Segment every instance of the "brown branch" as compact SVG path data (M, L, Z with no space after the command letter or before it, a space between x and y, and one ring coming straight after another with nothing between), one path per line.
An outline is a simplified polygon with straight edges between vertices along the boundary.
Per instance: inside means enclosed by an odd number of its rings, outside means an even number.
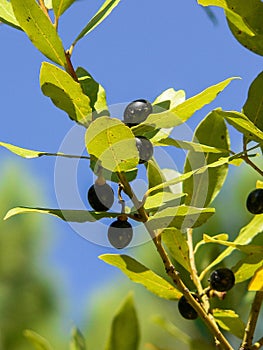
M70 74L71 77L77 82L78 82L78 78L75 71L71 61L70 55L68 51L65 51L65 55L67 64L66 70L68 74Z
M260 349L263 345L263 337L262 337L257 341L255 343L251 348L251 350L256 350Z

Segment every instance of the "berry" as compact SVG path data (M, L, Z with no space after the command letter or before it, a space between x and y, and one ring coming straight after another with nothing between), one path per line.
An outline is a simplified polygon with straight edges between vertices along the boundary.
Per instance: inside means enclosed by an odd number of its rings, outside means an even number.
M192 320L196 319L198 317L198 313L196 311L188 302L185 297L186 296L182 296L179 300L178 305L178 309L180 313L183 317L187 319ZM199 300L197 295L193 294L193 296L197 301Z
M220 268L218 269L213 271L211 274L209 279L211 288L217 291L221 292L225 292L229 290L234 286L235 282L235 278L234 274L230 269L226 268Z
M140 164L145 163L149 160L150 160L153 155L153 147L151 142L146 138L142 136L138 136L137 138L136 136L136 146L139 152L139 156L140 160L139 161Z
M127 106L124 111L124 122L128 127L134 126L146 120L146 119L152 112L152 106L150 102L146 100L142 99L140 99L134 101L127 105Z
M106 183L102 185L97 184L95 183L89 188L87 197L90 204L92 208L96 211L106 211L110 209L113 204L114 200L114 193L111 187Z
M248 211L252 213L253 214L262 214L263 212L263 189L261 188L259 188L254 190L248 195L247 199L246 204Z
M108 231L108 239L110 243L113 247L118 249L122 249L128 246L132 239L133 235L133 230L131 224L126 220L122 220L118 219L110 224Z

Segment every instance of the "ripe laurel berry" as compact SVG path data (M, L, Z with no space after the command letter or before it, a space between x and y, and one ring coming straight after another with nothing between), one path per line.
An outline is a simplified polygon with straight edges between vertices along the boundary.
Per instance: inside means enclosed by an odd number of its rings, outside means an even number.
M122 220L118 219L110 224L108 231L108 239L110 243L114 248L118 249L122 249L128 246L132 239L133 235L133 231L132 226L127 220Z
M114 200L114 193L111 187L106 183L102 185L101 185L95 183L89 188L87 196L90 204L92 208L96 211L106 211L110 209L113 204Z
M263 212L263 189L261 188L259 188L254 190L248 195L246 203L246 206L249 212L250 212L253 214L262 214Z
M139 162L140 164L145 163L151 159L153 155L153 148L152 144L147 138L142 136L139 136L135 138L136 140L136 146L138 150L139 154Z
M185 318L191 320L198 318L198 314L194 308L189 304L184 295L179 300L178 305L178 309L181 315ZM193 294L192 294L194 298L198 301L199 299L197 295Z
M225 292L229 290L234 286L235 282L235 278L234 274L231 269L225 268L220 268L218 269L213 271L211 274L209 279L211 288L217 291L221 292Z
M150 102L144 99L140 99L134 101L127 105L127 106L124 111L124 122L128 127L134 126L146 120L146 119L152 112L152 106Z

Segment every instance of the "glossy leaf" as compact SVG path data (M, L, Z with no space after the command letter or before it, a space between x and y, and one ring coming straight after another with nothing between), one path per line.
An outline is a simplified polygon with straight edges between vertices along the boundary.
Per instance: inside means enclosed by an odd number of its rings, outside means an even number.
M185 235L179 230L174 228L167 228L162 231L162 240L166 246L169 250L172 257L188 271L190 272L191 270L189 258L189 248L186 239Z
M194 175L183 182L183 191L189 194L186 199L185 204L200 207L206 207L214 200L223 185L227 175L228 169L228 164L222 164L224 165L214 168L209 168L201 174ZM193 136L193 141L199 142L202 144L216 148L228 150L230 147L229 135L224 120L214 112L211 112L205 117L197 127ZM208 153L198 153L195 151L189 151L185 162L184 171L186 173L192 170L200 168L205 165L213 163L217 161L222 157L226 157L230 154L227 150L224 154Z
M70 158L80 158L83 156L78 156L61 153L54 153L38 151L22 148L14 145L3 142L0 142L0 146L5 148L12 152L13 153L21 157L29 159L33 158L37 158L43 156L58 156ZM90 157L85 157L85 159L88 159Z
M50 345L47 340L35 332L27 329L27 330L24 331L24 335L30 342L33 346L35 350L52 350L51 346Z
M136 350L139 348L140 334L139 324L136 310L134 304L133 296L130 294L126 298L118 311L115 315L112 322L110 333L105 349L106 350Z
M235 78L231 78L209 87L198 94L186 100L178 105L167 111L159 113L154 113L148 116L148 117L144 122L139 125L132 128L135 135L143 135L148 132L154 129L169 128L177 126L185 122L197 111L214 100L221 91L225 89L228 84Z
M99 165L108 170L114 172L125 172L134 169L137 165L139 160L139 156L134 136L130 129L118 119L106 117L100 117L91 123L85 134L86 145L88 153L98 159Z
M207 221L214 213L216 209L210 208L197 208L183 205L178 207L169 207L159 211L148 219L147 226L152 230L163 228L174 227L180 229L190 228L193 227L197 227L201 225Z
M11 0L11 2L15 16L21 27L25 31L29 38L38 50L44 54L48 58L54 62L66 68L67 64L66 59L62 42L56 31L54 27L35 0Z
M174 206L176 202L178 206L178 200L185 196L187 194L181 193L175 193L163 192L159 192L151 196L147 197L146 201L144 204L144 208L148 211L150 212L162 209L164 205L165 206Z
M255 141L261 143L263 143L263 132L259 129L242 113L237 112L233 111L224 111L217 109L212 112L226 119L227 122L240 132L247 138Z
M154 158L153 158L149 160L146 165L147 171L148 187L151 188L156 186L162 183L166 180L162 171L162 170L159 165Z
M99 25L103 20L107 18L114 8L119 4L120 0L106 0L95 15L92 18L81 32L73 42L73 46L82 38L89 33Z
M51 98L52 102L59 108L65 111L69 116L73 120L87 127L92 120L92 109L90 105L90 101L89 97L85 95L82 91L81 87L68 73L53 65L47 62L43 62L41 67L40 74L40 83L43 94Z
M263 117L262 119L263 111L263 97L262 93L263 89L263 72L261 72L251 84L248 92L248 96L243 108L244 113L248 118L259 130L263 131Z
M172 88L169 88L163 92L156 98L152 104L153 106L153 110L156 112L160 112L164 110L169 110L182 103L185 101L185 93L182 89L177 91Z
M251 281L248 288L249 291L259 291L263 292L263 266L261 266L256 272Z
M58 19L75 1L76 0L52 0L52 6L55 14Z
M263 221L262 219L263 215L257 215L245 226L241 229L237 237L234 241L233 243L237 244L241 244L244 245L250 243L252 239L258 235L259 233L263 231ZM213 267L218 264L222 261L233 252L235 248L233 247L227 247L219 256L204 269L200 275L200 279L202 279L209 270Z
M70 349L71 350L86 350L86 345L84 337L80 331L80 330L74 327L71 334Z
M109 114L106 100L106 94L104 88L97 82L93 79L93 78L84 68L78 67L76 71L76 73L78 77L79 82L85 95L89 97L90 101L90 107L92 108L93 114L93 118L100 114L104 113L104 115L108 115Z
M262 1L258 0L249 0L251 1L243 0L225 0L230 8L237 14L243 18L246 24L251 30L255 35L253 36L249 35L246 31L240 29L237 24L233 22L232 18L226 12L229 27L232 33L237 40L246 48L260 55L263 55L263 28L262 23L263 9L263 5Z
M255 272L261 267L263 266L262 252L258 253L259 252L251 252L251 253L240 260L232 269L235 274L235 279L236 283L240 283L249 279L254 276Z
M232 7L228 6L228 5L227 1L223 0L198 0L198 4L205 6L217 6L222 8L225 10L229 20L241 31L245 32L246 34L250 36L254 36L255 34L253 30L248 26L244 18L237 13L233 11Z
M131 257L126 255L110 254L106 254L99 257L99 258L109 264L114 266L118 268L130 279L134 282L142 285L154 294L162 298L170 300L175 300L180 298L181 294L177 289L164 279L156 274L151 270L146 267Z
M245 325L238 315L232 310L228 310L214 309L213 311L213 315L216 321L222 329L223 329L231 333L237 337L241 339L243 338L245 329Z
M80 210L58 209L43 208L21 207L17 207L9 210L3 219L6 220L13 216L20 214L31 213L35 213L46 214L54 216L59 218L65 221L82 223L87 222L93 222L100 219L105 218L114 218L120 215L120 213L101 212L97 212L84 210Z
M10 2L6 0L0 0L0 21L17 29L20 29L21 31L21 28L14 14L12 6Z
M156 146L173 146L177 148L184 149L195 152L210 153L217 153L221 155L222 157L222 153L225 153L229 150L210 146L196 142L193 142L178 140L173 139L169 137L162 139L159 140L155 142L154 136L151 140L151 142Z

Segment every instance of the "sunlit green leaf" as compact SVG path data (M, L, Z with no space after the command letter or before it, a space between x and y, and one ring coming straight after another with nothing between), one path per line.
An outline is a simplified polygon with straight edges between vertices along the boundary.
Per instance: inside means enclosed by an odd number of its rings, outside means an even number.
M73 44L74 45L82 38L89 33L99 25L112 11L115 7L119 4L120 0L106 0L99 10L98 11L92 18L77 37L74 41Z
M187 194L181 193L175 193L163 192L159 192L151 196L147 197L146 201L144 204L144 208L148 211L152 212L162 208L166 205L169 206L174 206L176 202L178 206L178 200L185 196Z
M215 235L212 237L214 241L215 239L217 243L218 240L223 241L227 241L229 236L227 235L229 234L222 233L221 234ZM203 239L199 241L198 242L195 247L194 252L195 254L199 248L203 245L207 243L208 242L204 239ZM207 237L207 235L204 235L204 237Z
M110 265L117 267L134 282L142 285L154 294L162 298L171 300L175 300L181 297L181 293L177 289L164 279L156 274L151 270L146 267L131 257L125 255L109 254L105 254L98 257Z
M234 111L223 111L219 109L217 109L212 112L226 119L227 122L240 132L247 138L255 141L261 143L263 143L263 131L262 131L255 126L243 113L241 113Z
M232 7L228 6L228 5L227 1L223 0L198 0L198 4L205 6L217 6L222 8L225 10L229 20L241 31L245 32L246 34L250 36L254 36L255 34L253 30L247 24L244 18L243 18L237 13L233 11Z
M258 0L249 0L251 1L243 0L226 0L226 2L233 12L239 15L245 21L246 26L256 35L252 36L244 30L242 30L236 22L235 24L227 11L226 14L228 20L228 24L232 33L239 42L246 48L260 55L263 55L263 30L262 23L263 9L263 5L262 1Z
M75 0L52 0L52 4L54 12L57 18L58 18L72 5Z
M263 261L262 256L263 256L262 252L258 253L259 252L254 252L252 251L251 253L240 260L232 269L235 274L235 281L236 283L240 283L247 280L251 278L260 267L263 266Z
M168 110L173 108L181 103L185 101L185 93L182 89L177 91L172 88L169 88L163 92L156 98L152 104L153 106L153 110L157 112L159 111Z
M21 30L21 28L14 14L12 6L10 2L6 0L0 0L0 21L13 27Z
M80 331L80 330L74 327L72 331L70 345L70 350L86 350L86 346L84 337Z
M184 204L192 205L198 207L206 207L214 200L223 185L227 175L228 169L228 164L222 164L224 165L214 168L209 168L201 174L194 175L183 182L183 191L189 194ZM202 144L216 148L228 150L230 146L229 135L224 120L214 112L211 112L205 117L197 127L193 136L193 141L199 142ZM185 162L184 171L186 173L192 170L200 168L205 165L213 163L217 161L222 157L226 157L230 154L227 150L224 154L208 153L198 153L195 151L189 151Z
M90 105L92 109L93 113L93 118L102 113L105 115L109 114L108 113L108 108L106 100L106 94L104 88L97 82L93 79L93 78L84 68L78 67L76 71L76 73L78 77L79 82L85 95L89 97L90 101ZM96 113L97 115L94 114Z
M245 325L239 316L233 310L229 310L213 309L213 315L216 321L222 329L223 329L231 333L237 337L241 339L243 338L245 329Z
M189 249L185 236L180 230L173 228L167 228L162 231L162 240L169 250L171 254L171 256L187 270L190 272L191 270L189 258Z
M16 207L8 211L4 218L6 220L13 216L20 214L31 213L49 214L59 218L65 221L82 223L85 222L93 222L100 219L105 218L114 218L120 215L120 213L101 212L97 212L84 210L80 210L58 209L43 208L21 207Z
M87 126L92 120L92 109L90 105L90 101L89 97L85 95L82 91L81 87L68 73L53 65L47 62L43 62L41 67L40 74L40 83L42 91L46 96L50 97L53 103L59 108L65 111L69 116L73 120L85 126Z
M113 172L123 172L134 169L137 165L139 160L139 156L134 136L130 129L118 119L106 117L100 117L91 123L88 129L87 129L85 137L88 153L98 159L100 165L104 168Z
M151 188L158 185L162 183L166 180L162 171L159 165L154 158L153 158L149 160L146 165L147 170L148 186L150 188Z
M140 334L139 324L137 315L132 294L129 294L126 298L118 311L115 315L112 322L110 333L105 349L106 350L136 350L139 348Z
M31 330L28 329L24 331L24 335L30 342L34 347L35 350L52 350L51 346L50 345L47 340L35 332Z
M11 2L15 16L21 27L27 34L29 38L39 51L40 51L48 58L54 62L66 68L67 64L66 59L62 42L50 20L49 20L35 0L11 0Z
M159 113L154 113L150 115L144 122L139 125L131 128L135 135L142 135L156 129L169 128L177 126L185 122L197 111L214 100L220 92L226 88L226 87L232 80L238 78L229 78L224 81L209 87L198 94L186 100L178 105L167 111Z
M154 230L162 228L174 227L180 229L186 228L197 227L201 225L209 219L214 213L216 209L210 208L197 208L183 205L176 207L169 207L159 211L148 219L147 225L150 229Z
M250 243L252 239L258 235L259 233L263 231L263 219L262 221L263 213L262 215L258 215L253 218L248 224L241 229L237 237L234 241L233 243L235 244L239 244L244 245ZM204 269L200 275L200 279L202 279L205 275L211 268L219 263L233 252L235 248L233 247L227 247L219 256Z
M263 266L256 271L256 272L249 285L248 290L251 291L259 291L263 292Z

